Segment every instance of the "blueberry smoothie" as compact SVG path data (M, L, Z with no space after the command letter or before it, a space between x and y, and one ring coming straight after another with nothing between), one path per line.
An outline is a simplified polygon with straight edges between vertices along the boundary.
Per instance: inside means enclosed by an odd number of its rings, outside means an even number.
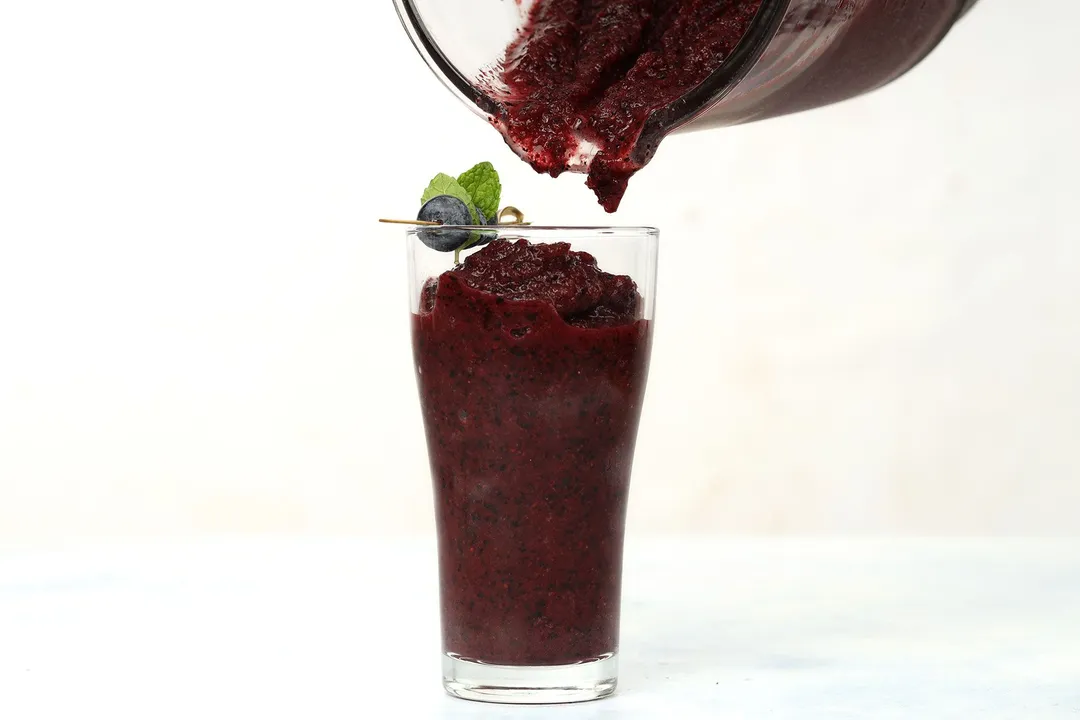
M525 240L495 239L451 270L427 281L412 320L414 356L435 495L444 651L452 656L497 665L528 666L564 665L607 656L617 650L624 524L637 429L647 379L651 330L635 280L601 271L594 258L563 243L533 244Z

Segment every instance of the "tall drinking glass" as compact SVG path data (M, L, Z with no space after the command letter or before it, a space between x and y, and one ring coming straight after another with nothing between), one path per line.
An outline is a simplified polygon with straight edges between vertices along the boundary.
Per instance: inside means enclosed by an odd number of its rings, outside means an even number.
M624 524L635 443L648 372L654 307L658 232L650 228L565 228L501 226L484 230L498 241L464 253L464 272L453 269L453 254L434 252L421 241L422 228L407 232L414 359L434 490L439 556L444 686L450 694L467 699L516 703L570 702L597 699L613 693L616 685ZM508 245L564 243L588 255L568 255L563 245L547 249L566 258L555 271L519 257L495 258ZM621 316L603 304L585 307L601 285L618 291ZM582 305L577 311L527 297L538 290ZM492 292L476 289L478 281L505 272L516 277ZM488 252L483 270L470 254Z

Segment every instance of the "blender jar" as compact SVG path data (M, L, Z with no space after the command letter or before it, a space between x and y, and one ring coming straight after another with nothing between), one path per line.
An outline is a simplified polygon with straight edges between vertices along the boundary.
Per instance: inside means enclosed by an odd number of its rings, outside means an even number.
M735 51L709 78L677 100L651 114L631 158L642 165L650 159L660 139L673 132L739 124L819 107L855 97L891 82L921 61L977 0L764 0L756 17ZM533 2L506 2L502 0L393 0L400 18L416 49L445 86L474 111L489 120L497 115L500 105L490 89L497 82L499 63Z

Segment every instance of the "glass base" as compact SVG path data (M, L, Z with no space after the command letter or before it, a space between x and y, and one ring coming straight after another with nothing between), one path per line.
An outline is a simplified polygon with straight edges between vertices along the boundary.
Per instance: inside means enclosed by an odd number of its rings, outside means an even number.
M469 700L498 703L521 704L543 704L570 703L596 700L612 694L616 689L618 664L617 653L575 664L552 666L511 666L486 664L463 659L447 652L443 657L443 686L450 695Z

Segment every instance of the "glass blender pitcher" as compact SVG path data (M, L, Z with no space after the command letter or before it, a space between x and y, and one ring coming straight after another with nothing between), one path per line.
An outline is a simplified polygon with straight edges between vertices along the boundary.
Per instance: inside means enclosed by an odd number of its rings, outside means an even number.
M642 165L649 160L660 140L669 133L745 123L828 105L866 93L895 80L927 56L977 0L764 0L739 45L715 72L677 100L651 113L631 157ZM490 120L499 111L497 102L490 94L491 81L532 0L394 0L398 14L415 47L443 84L476 113Z

